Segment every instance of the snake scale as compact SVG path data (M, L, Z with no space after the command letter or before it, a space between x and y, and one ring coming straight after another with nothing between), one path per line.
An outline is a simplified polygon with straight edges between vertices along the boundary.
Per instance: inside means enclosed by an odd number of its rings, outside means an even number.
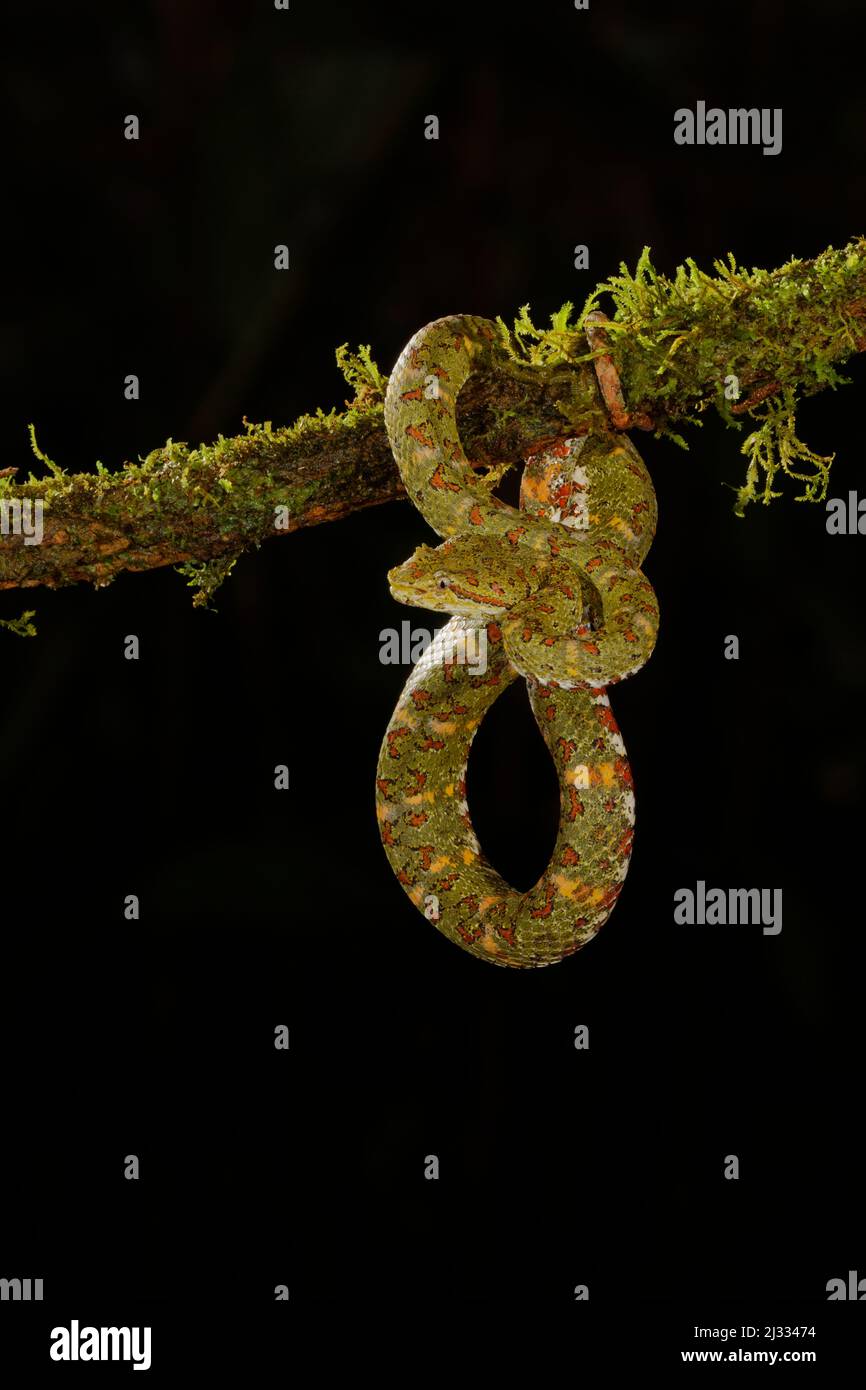
M571 427L571 434L526 459L518 511L491 491L502 470L478 474L466 458L457 428L456 398L471 371L496 369L499 332L488 319L459 315L436 320L411 338L391 373L384 406L387 434L409 497L444 543L435 548L423 546L388 575L392 596L405 603L451 614L409 676L386 732L377 768L377 815L384 848L398 880L417 908L453 942L484 961L519 968L550 965L577 951L601 928L618 898L629 865L634 825L634 794L630 765L605 688L639 671L654 649L659 606L641 567L655 532L657 509L651 478L628 436L608 427ZM551 860L539 883L523 894L511 887L484 857L473 829L466 799L466 772L472 739L492 701L519 675L527 682L531 709L555 763L560 786L560 824ZM468 638L486 640L487 664L483 672L461 658Z

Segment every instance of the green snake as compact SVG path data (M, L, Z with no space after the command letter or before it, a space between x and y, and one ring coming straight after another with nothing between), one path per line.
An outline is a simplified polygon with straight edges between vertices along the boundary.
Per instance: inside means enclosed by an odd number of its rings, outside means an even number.
M377 768L377 815L385 852L398 880L417 908L453 942L477 957L502 966L537 967L558 962L584 945L603 925L619 896L629 863L634 825L634 782L605 687L638 672L653 651L658 628L657 598L641 567L654 535L657 512L652 480L627 434L596 427L546 446L525 461L519 511L492 494L501 469L480 476L467 460L458 433L455 401L470 372L496 368L499 333L492 321L470 316L451 316L428 324L409 341L391 373L384 404L387 434L409 497L444 542L435 549L423 545L388 575L392 595L403 603L452 614L409 675L385 735ZM560 825L551 860L539 883L523 894L511 887L484 857L473 829L466 800L466 771L472 738L493 701L518 675L526 679L532 711L556 766L560 787ZM483 673L464 659L468 642L486 639L487 665Z

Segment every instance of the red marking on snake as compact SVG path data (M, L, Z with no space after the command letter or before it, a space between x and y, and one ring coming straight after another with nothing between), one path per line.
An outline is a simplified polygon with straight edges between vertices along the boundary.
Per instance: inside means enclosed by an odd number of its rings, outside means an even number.
M611 909L616 902L622 889L622 883L617 883L604 891L598 905L603 910Z
M396 759L400 758L400 752L396 745L398 739L409 735L410 731L407 726L401 726L400 728L390 731L387 736L388 750L390 757Z
M530 916L534 919L543 919L550 915L553 909L553 904L558 892L552 883L547 882L545 886L545 902L543 907L530 912Z
M424 430L419 426L412 425L406 427L405 433L418 443L427 446L432 447L434 440L430 435L424 433Z
M616 775L623 784L629 787L633 787L633 778L630 765L626 759L622 758L616 758L614 764L614 770Z
M493 924L496 932L499 937L512 947L516 946L516 941L514 933L514 924L506 924L496 919Z
M597 704L594 708L598 721L611 732L615 733L619 731L617 723L610 706Z
M431 486L439 490L449 490L453 492L461 491L460 484L453 481L449 481L443 477L440 463L434 471L429 480Z

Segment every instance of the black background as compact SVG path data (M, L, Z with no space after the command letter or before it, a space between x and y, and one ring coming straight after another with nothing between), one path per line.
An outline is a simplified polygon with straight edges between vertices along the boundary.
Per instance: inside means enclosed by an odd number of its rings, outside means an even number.
M862 908L866 641L861 582L864 538L827 536L824 509L785 499L732 516L743 435L708 417L688 451L636 435L659 494L660 525L646 568L661 600L662 632L650 665L612 694L638 788L636 848L622 899L601 935L576 957L543 972L496 971L456 950L411 908L381 852L373 809L375 756L407 671L379 664L380 629L437 620L391 601L384 574L431 534L405 502L278 540L243 558L207 614L172 570L120 577L110 588L0 595L0 616L37 607L36 640L0 632L4 872L0 1030L4 1079L0 1275L45 1278L40 1325L112 1318L170 1326L175 1311L209 1299L279 1320L273 1285L289 1284L288 1318L308 1308L447 1309L585 1320L650 1301L684 1348L688 1309L727 1299L731 1325L789 1298L814 1322L829 1278L866 1270L862 1197ZM25 428L68 471L120 466L170 437L196 442L344 401L334 347L367 342L384 371L420 325L450 311L511 317L528 300L537 323L650 246L661 271L734 252L741 264L773 266L865 231L863 29L852 5L602 5L354 6L165 0L133 6L6 6L1 464L33 469ZM556 784L522 691L514 686L481 728L469 775L473 818L494 863L520 888L542 871L554 837ZM847 369L853 384L802 404L799 433L820 453L836 452L830 495L845 496L861 479L863 359ZM784 108L783 151L675 146L673 110L706 103ZM676 927L672 893L701 879L709 885L783 887L784 929ZM274 764L290 765L291 792L273 790ZM291 271L273 270L275 243L290 245ZM141 921L123 919L125 894L141 895ZM123 400L126 373L141 376L141 401ZM141 141L123 139L125 114L140 116ZM590 271L573 269L574 244L589 245ZM740 636L740 661L723 660L725 635ZM272 1047L278 1023L292 1030L288 1054ZM440 1182L422 1177L428 1153L440 1156ZM123 660L128 633L140 636L141 660ZM422 137L427 113L441 119L438 143ZM129 1153L142 1161L137 1184L122 1177ZM722 1178L729 1153L740 1156L740 1181ZM26 1310L3 1304L9 1338ZM572 1047L579 1023L590 1026L590 1051Z

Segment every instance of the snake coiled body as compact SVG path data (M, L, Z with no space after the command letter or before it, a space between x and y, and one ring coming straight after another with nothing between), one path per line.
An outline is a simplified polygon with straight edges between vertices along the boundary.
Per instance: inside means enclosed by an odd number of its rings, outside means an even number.
M415 666L403 690L383 742L377 773L377 811L383 843L394 873L417 908L451 940L480 958L502 966L529 967L551 964L578 950L599 930L617 900L627 871L634 827L634 796L630 766L605 688L640 669L653 650L659 623L654 591L640 568L655 532L656 502L650 477L627 435L596 429L558 442L526 460L519 511L492 495L492 477L478 476L463 453L456 422L456 396L472 369L497 365L498 331L488 320L456 315L430 324L409 342L391 374L385 404L386 429L409 496L444 542L435 550L424 546L389 575L392 593L403 601L453 615ZM466 799L466 771L472 738L493 701L518 675L526 679L532 711L553 758L560 784L560 827L549 866L538 883L525 894L513 889L485 859L472 827ZM486 640L487 666L483 672L463 661L468 638Z

